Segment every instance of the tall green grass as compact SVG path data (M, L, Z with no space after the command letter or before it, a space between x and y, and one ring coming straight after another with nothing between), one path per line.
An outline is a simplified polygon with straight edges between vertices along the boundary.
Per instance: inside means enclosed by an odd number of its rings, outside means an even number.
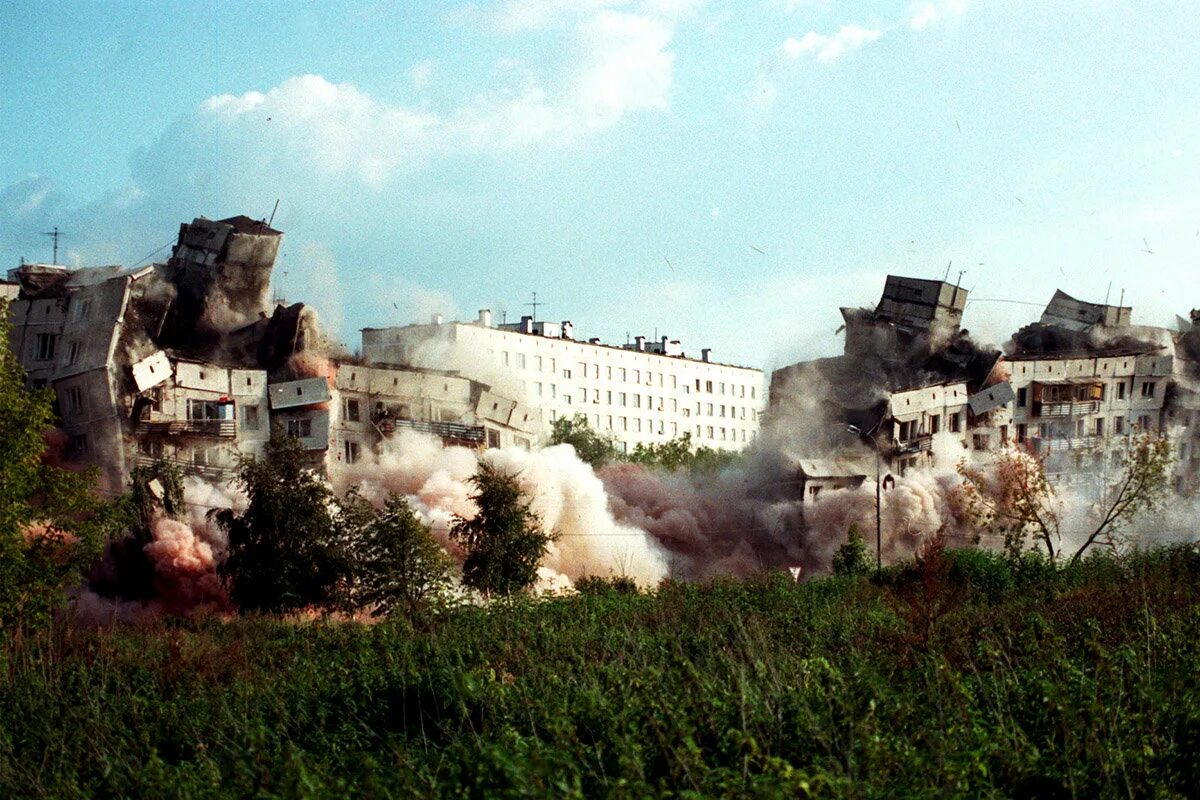
M1062 573L1034 560L1015 568L994 555L952 550L869 579L822 579L798 586L779 577L705 584L666 583L652 594L635 595L594 587L584 596L460 609L420 632L394 622L376 625L204 619L165 621L146 627L87 632L62 626L0 647L0 797L338 797L807 796L1189 796L1200 787L1200 558L1195 548L1172 548L1115 560L1097 557Z

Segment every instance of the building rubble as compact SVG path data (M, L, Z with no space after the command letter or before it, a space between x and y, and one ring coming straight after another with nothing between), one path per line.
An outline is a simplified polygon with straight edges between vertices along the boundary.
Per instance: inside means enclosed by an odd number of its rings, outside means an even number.
M52 388L65 439L64 459L99 465L105 485L114 491L124 487L134 466L165 460L208 480L226 480L232 476L239 456L260 454L272 436L295 435L317 466L353 462L399 430L410 428L441 436L445 442L482 447L490 440L526 432L497 409L517 407L485 384L446 373L407 367L369 368L352 359L324 336L313 311L302 303L288 305L270 300L270 279L283 234L262 222L239 216L217 221L199 218L183 225L167 262L127 269L116 266L72 269L58 265L26 264L9 271L5 285L13 324L10 345L25 369L30 386Z
M1087 303L1057 290L1039 320L1018 330L1002 351L979 346L960 325L969 293L948 282L889 276L876 309L842 309L846 343L842 356L797 363L773 372L767 426L792 454L794 478L787 482L791 492L812 501L825 489L857 485L876 478L875 453L883 486L914 468L952 470L962 459L985 464L997 448L1015 444L1042 455L1050 479L1061 482L1094 480L1120 467L1131 436L1144 432L1168 436L1178 455L1172 482L1179 493L1195 493L1200 464L1200 311L1176 330L1132 325L1132 307Z

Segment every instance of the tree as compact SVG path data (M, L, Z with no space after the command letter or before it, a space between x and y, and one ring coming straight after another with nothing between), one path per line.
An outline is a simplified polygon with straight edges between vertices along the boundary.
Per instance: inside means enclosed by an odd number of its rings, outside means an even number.
M487 461L482 461L471 480L477 491L471 498L479 510L473 518L456 517L450 536L463 544L466 554L463 569L463 585L484 593L506 595L531 588L537 578L537 567L553 537L542 530L540 521L530 508L530 501L524 494L515 475L506 472Z
M1062 553L1062 534L1063 502L1046 476L1044 460L1026 449L1007 448L1000 451L991 467L972 467L962 460L957 468L963 482L960 488L965 510L979 527L1003 533L1009 554L1018 555L1031 542L1044 548L1053 563ZM1161 508L1166 496L1172 459L1168 439L1147 433L1131 438L1124 464L1113 481L1100 478L1100 494L1084 521L1089 532L1071 558L1071 563L1077 562L1091 546L1101 541L1116 552L1122 545L1121 535L1139 515Z
M304 452L294 437L271 439L263 457L247 456L239 464L238 482L250 501L242 514L226 508L212 513L213 518L229 537L228 554L217 570L229 589L230 598L241 610L283 613L309 607L334 608L341 602L349 571L347 532L354 524L343 514L330 487L307 466Z
M573 418L561 417L553 422L549 444L570 444L575 450L580 459L597 469L618 457L618 450L614 438L600 433L591 428L584 414L576 414Z
M419 520L407 500L391 494L382 510L371 509L370 518L355 537L352 600L355 607L369 609L375 617L399 612L413 623L427 613L434 604L444 599L452 584L452 559L432 535L429 528ZM343 503L363 502L353 492Z
M1160 510L1167 494L1170 471L1173 461L1169 441L1165 437L1144 433L1131 440L1124 469L1115 482L1102 487L1103 493L1096 507L1094 528L1072 557L1071 563L1077 563L1086 550L1099 540L1116 551L1122 543L1122 535L1134 519L1144 513Z
M694 473L702 473L715 472L737 463L743 457L741 453L719 450L706 446L692 447L691 433L686 432L660 444L638 444L625 460L648 467L671 471L688 470Z
M79 584L83 571L93 562L106 539L126 522L123 505L101 501L94 492L98 474L94 467L78 474L51 464L45 437L54 424L53 391L26 389L24 371L9 347L11 325L7 303L0 300L0 634L46 621L55 611L65 606L68 590Z
M872 568L866 545L857 525L852 524L849 529L847 541L838 548L834 555L832 562L832 571L834 575L850 577L867 575L871 572Z
M957 464L957 471L962 479L959 495L963 501L964 510L977 527L1004 535L1005 550L1015 558L1031 543L1044 547L1052 562L1056 559L1061 541L1061 505L1046 476L1044 461L1032 451L1021 448L1003 448L997 454L993 463L986 466L971 465L964 459Z

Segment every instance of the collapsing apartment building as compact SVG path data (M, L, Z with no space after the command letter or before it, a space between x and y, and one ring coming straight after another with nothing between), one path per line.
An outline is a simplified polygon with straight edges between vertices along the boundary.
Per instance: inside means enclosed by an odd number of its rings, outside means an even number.
M844 355L786 366L772 374L771 410L774 420L809 419L797 436L802 457L795 459L796 484L806 499L815 499L823 489L858 485L875 474L874 449L884 485L914 467L951 469L963 458L984 462L996 448L1016 443L1041 455L1052 481L1093 479L1121 462L1132 435L1143 432L1169 436L1178 453L1174 484L1179 492L1196 491L1200 460L1200 312L1176 331L1132 325L1130 307L1086 303L1057 291L1039 321L1018 330L1004 352L978 346L960 326L968 292L947 282L888 276L880 304L873 310L844 307L845 343Z
M69 269L60 265L24 264L8 273L11 348L25 369L30 386L53 388L69 461L98 464L109 488L123 487L133 466L164 460L212 480L231 477L239 455L260 453L272 436L294 435L318 466L357 461L399 430L412 429L440 436L444 441L480 447L523 435L520 405L492 392L489 386L448 373L408 368L367 367L335 356L309 308L300 303L286 305L268 300L271 273L283 234L264 223L240 216L218 221L200 218L183 225L169 261L135 269L112 267Z

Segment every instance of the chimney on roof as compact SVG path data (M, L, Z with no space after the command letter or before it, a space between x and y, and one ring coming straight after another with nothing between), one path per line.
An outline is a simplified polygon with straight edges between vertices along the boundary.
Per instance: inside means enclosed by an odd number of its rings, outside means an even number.
M489 328L493 326L492 317L492 313L490 309L480 309L478 312L478 323L480 326Z
M710 362L712 349L710 348L703 348L701 351L701 360L704 362Z
M635 349L638 351L645 352L645 336L640 335L635 337Z
M432 317L432 324L439 325L443 324L443 316L440 314L433 314Z
M561 337L565 339L573 339L573 323L569 320L564 320L561 324Z
M520 326L520 332L527 334L531 334L533 331L533 317L530 315L525 315L521 317Z
M598 345L600 342L600 338L598 337L594 337L587 340L589 344Z

